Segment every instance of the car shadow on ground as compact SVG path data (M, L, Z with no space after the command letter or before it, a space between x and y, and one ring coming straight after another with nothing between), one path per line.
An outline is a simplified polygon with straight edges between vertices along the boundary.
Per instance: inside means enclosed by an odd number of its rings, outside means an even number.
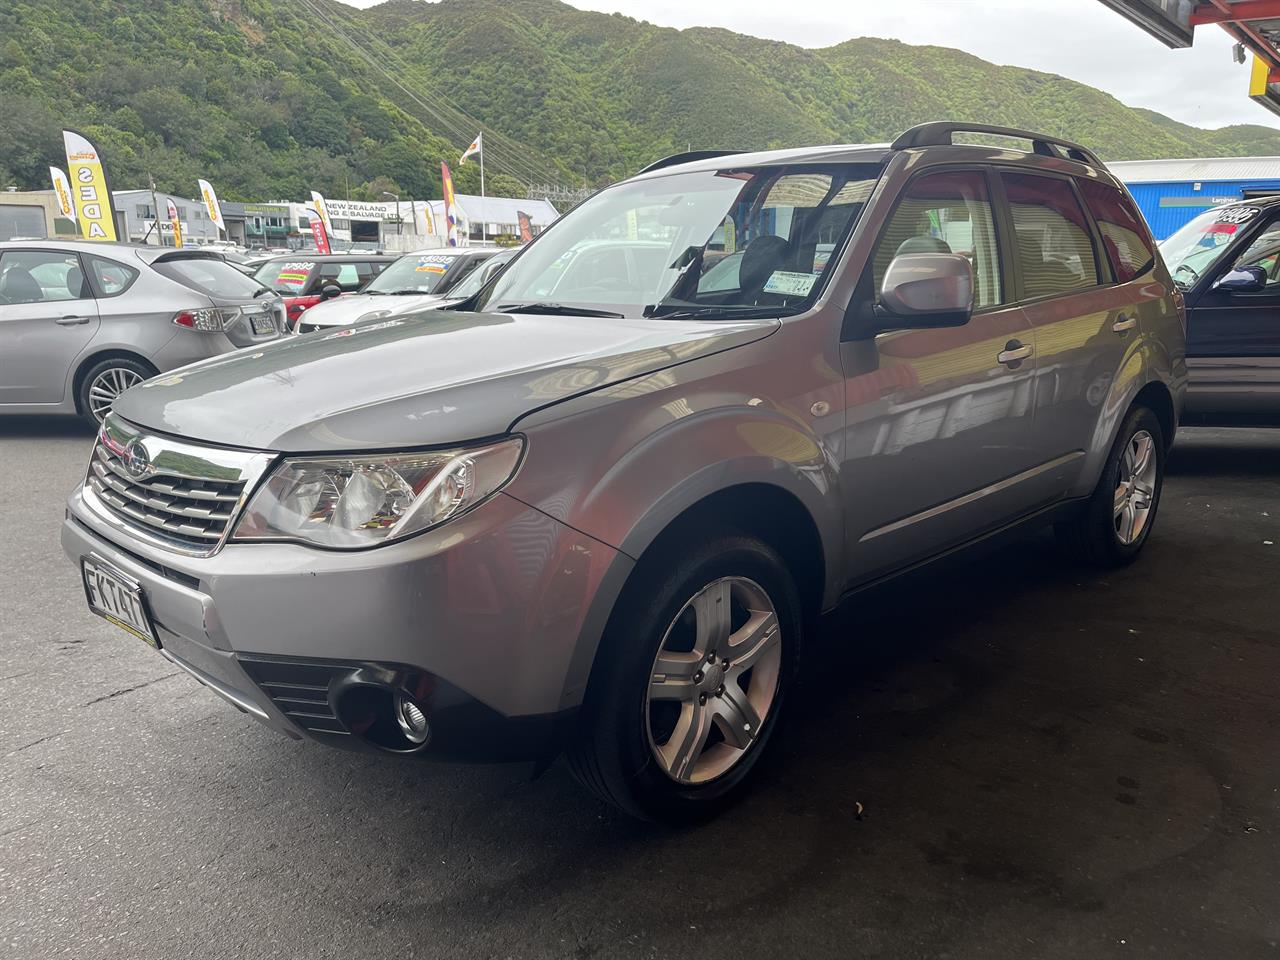
M1217 476L1245 478L1280 477L1280 427L1264 428L1221 429L1185 427L1179 430L1177 441L1169 455L1166 470L1167 476Z
M28 438L37 439L43 437L55 438L72 437L83 437L92 438L96 432L96 426L87 419L78 416L60 415L54 416L10 415L0 417L0 437Z

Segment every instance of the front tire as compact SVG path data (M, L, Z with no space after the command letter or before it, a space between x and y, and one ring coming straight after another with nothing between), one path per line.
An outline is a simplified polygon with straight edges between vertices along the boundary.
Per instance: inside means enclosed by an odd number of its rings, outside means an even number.
M724 535L643 559L611 617L569 752L571 768L580 781L605 800L642 819L681 823L710 817L733 800L759 760L776 724L796 671L803 625L797 589L780 557L764 542L748 536Z
M1153 411L1143 406L1135 406L1123 423L1093 495L1055 525L1057 538L1070 552L1087 562L1100 567L1121 567L1134 561L1150 536L1162 493L1166 451L1161 423Z

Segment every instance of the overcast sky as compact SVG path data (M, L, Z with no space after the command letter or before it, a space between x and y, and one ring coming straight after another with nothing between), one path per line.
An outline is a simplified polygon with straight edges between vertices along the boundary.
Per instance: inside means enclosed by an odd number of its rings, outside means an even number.
M1128 104L1152 108L1186 123L1207 127L1250 122L1280 127L1280 118L1251 102L1247 97L1248 69L1231 61L1232 40L1218 27L1199 27L1194 49L1170 50L1094 0L823 0L569 0L577 8L620 13L667 27L714 26L809 47L829 46L860 35L893 38L909 43L956 47L993 62L1023 66L1060 74L1102 89ZM347 0L357 6L371 6L376 0Z

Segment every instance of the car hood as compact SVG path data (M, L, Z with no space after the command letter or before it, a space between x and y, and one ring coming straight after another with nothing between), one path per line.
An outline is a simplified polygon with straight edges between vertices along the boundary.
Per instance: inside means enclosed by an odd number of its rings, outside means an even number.
M302 323L326 326L340 326L354 323L368 313L386 311L382 316L399 315L428 306L438 305L443 298L432 294L410 295L383 295L353 294L335 298L312 307L303 314Z
M502 434L529 411L613 384L764 338L780 326L774 319L722 322L494 314L431 310L287 339L183 367L128 391L114 402L114 413L142 427L212 444L288 452L402 448L452 443Z

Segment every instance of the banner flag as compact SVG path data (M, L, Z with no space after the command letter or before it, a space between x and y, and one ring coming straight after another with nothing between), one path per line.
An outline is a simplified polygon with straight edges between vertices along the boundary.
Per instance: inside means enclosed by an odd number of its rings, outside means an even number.
M77 219L83 236L89 240L115 242L118 238L113 212L113 202L105 171L98 151L84 136L74 131L64 130L63 137L70 181L74 186L73 200Z
M76 214L73 202L70 184L67 175L62 169L50 166L49 168L53 189L58 206L60 216L75 221Z
M447 245L455 247L459 245L458 224L455 206L455 196L451 173L446 163L442 162L441 167L444 212L447 228L446 240Z
M519 229L519 235L522 243L528 243L533 239L530 215L523 211L518 210L517 214Z
M181 248L183 245L182 232L178 210L173 200L167 198L168 217L172 226L173 234L176 248Z
M483 134L481 133L462 154L459 162L460 166L465 164L468 157L482 153L483 146L482 142Z
M324 218L314 208L308 207L307 211L313 236L313 241L319 254L326 255L331 254L331 248Z
M226 228L217 195L209 181L202 179L197 179L200 193L210 220L214 222L220 232L225 232Z
M323 196L319 192L312 190L311 197L315 213L317 214L322 222L327 236L332 232L332 225L326 202Z

